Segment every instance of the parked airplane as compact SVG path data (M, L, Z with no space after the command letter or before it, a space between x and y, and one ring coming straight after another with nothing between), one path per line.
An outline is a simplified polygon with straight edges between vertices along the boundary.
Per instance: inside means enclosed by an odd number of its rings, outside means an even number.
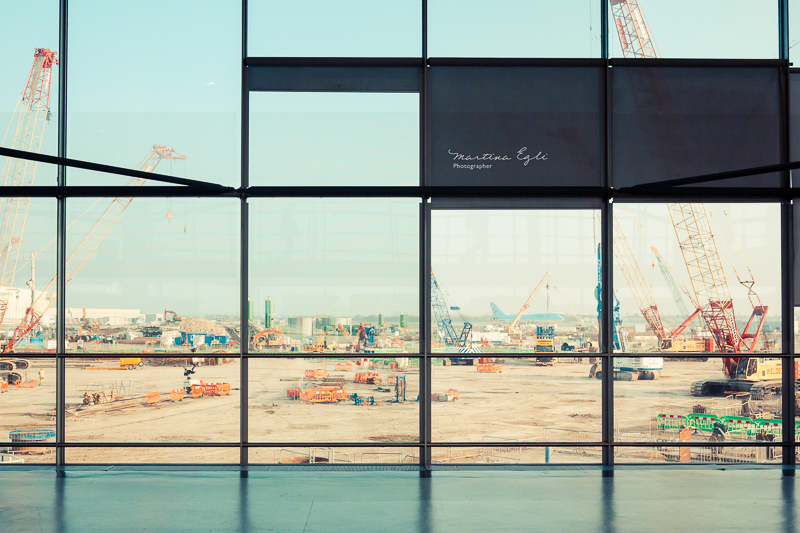
M564 320L564 317L556 313L538 313L524 315L519 318L523 320L549 321L554 320ZM505 319L512 320L515 318L516 314L504 314L494 302L490 302L492 313L491 318L496 319Z

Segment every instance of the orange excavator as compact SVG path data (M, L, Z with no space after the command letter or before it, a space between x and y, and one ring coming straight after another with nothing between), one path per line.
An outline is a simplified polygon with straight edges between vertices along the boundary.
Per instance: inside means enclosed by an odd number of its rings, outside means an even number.
M274 329L266 329L259 332L254 336L251 342L251 345L256 348L260 348L264 347L269 348L284 348L287 346L284 339L284 335L282 329L279 327Z

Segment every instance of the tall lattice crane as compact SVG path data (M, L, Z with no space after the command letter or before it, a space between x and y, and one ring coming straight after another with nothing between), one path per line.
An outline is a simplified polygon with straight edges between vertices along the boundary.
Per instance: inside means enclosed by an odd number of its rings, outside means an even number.
M736 323L733 302L710 225L706 206L702 204L690 204L674 203L668 205L669 210L679 243L689 274L696 300L701 309L701 314L719 350L727 353L753 352L758 337L761 332L769 306L763 306L759 300L754 301L752 314L743 331L739 333ZM756 331L751 333L750 327L755 324ZM751 286L749 291L754 294Z
M699 311L719 350L723 352L736 353L744 351L753 352L768 311L768 306L763 306L752 288L752 282L746 285L750 293L753 311L742 333L737 330L732 299L708 219L708 215L704 205L674 203L668 205L671 218L689 274ZM610 0L611 5L624 57L655 58L659 55L655 44L637 0ZM725 359L725 373L730 376L734 375L738 362L737 358ZM650 85L655 97L664 97L658 91L658 87ZM751 333L750 329L755 323L755 332ZM746 340L753 340L748 346Z
M109 205L89 232L78 245L66 261L66 285L70 282L83 266L130 204L133 197L117 197ZM38 323L43 315L52 305L57 298L48 298L48 291L57 279L55 275L40 293L31 307L27 309L24 317L11 336L3 349L3 354L13 351L15 345L29 333ZM185 160L186 156L178 154L174 149L159 145L154 145L152 151L138 164L138 169L144 172L152 173L163 159L172 159ZM136 177L129 180L128 186L142 185L148 180Z
M39 153L45 125L50 119L49 101L53 66L58 64L57 52L38 47L34 53L34 60L19 101L8 128L6 135L13 131L11 148L32 153ZM30 198L17 196L0 198L0 325L2 323L8 308L10 296L24 230ZM14 186L33 185L37 162L17 158L8 158L4 166L2 182L3 186Z
M650 58L657 57L657 46L650 33L643 13L640 8L638 0L610 0L611 8L620 41L623 57L644 58Z
M465 347L472 327L471 323L465 321L463 328L460 335L456 334L444 295L431 269L431 301L433 313L440 335L447 346Z

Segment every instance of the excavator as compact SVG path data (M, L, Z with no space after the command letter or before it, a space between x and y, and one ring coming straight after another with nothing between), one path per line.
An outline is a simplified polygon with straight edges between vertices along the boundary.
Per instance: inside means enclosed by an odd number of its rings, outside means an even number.
M285 342L284 335L282 328L279 327L274 329L266 329L259 332L255 335L251 341L251 345L257 348L283 348L287 346Z

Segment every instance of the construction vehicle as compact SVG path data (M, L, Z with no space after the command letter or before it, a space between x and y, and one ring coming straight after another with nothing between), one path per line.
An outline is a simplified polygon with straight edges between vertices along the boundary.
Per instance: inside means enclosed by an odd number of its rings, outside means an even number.
M765 395L780 395L782 391L782 362L781 358L761 357L739 357L737 358L723 358L724 373L727 377L723 379L700 380L691 384L691 393L695 396L711 396L722 397L736 393L749 393L752 400L763 399ZM795 381L797 381L800 368L800 361L795 361Z
M742 332L738 330L732 299L709 220L709 214L704 204L670 203L668 208L692 286L695 302L717 350L724 353L753 353L761 333L768 310L753 289L754 279L748 265L749 279L743 280L733 268L740 283L747 288L752 312ZM779 386L770 382L781 362L771 358L729 357L722 360L725 379L702 380L693 383L690 390L694 396L717 395L728 391L749 392L756 395L763 395L764 391L779 391ZM611 0L611 6L622 48L624 57L658 58L657 48L637 0ZM659 85L651 83L645 89L663 100L670 98Z
M180 317L177 313L173 311L169 311L165 309L164 312L164 322L166 323L168 320L168 314L170 314L173 316L172 321L176 322L179 321L185 321L185 317Z
M10 148L32 153L40 153L45 126L51 119L49 104L53 66L59 64L56 51L38 47L34 52L33 63L7 131L14 133ZM11 298L14 275L17 270L17 264L30 198L17 196L0 197L0 324L2 324ZM37 163L33 161L7 157L3 170L3 184L7 186L26 186L33 185ZM23 376L17 371L26 369L30 366L28 361L21 359L5 358L0 361L0 379L12 385L21 380Z
M109 205L89 232L78 245L66 261L66 284L70 283L119 219L132 201L133 197L116 197ZM17 343L21 341L32 329L38 325L43 315L56 302L56 294L48 290L56 283L57 277L53 276L39 295L26 311L25 315L3 347L3 353L12 353ZM176 153L174 149L155 144L149 154L139 163L138 170L151 174L163 159L183 160L187 157ZM128 186L136 185L140 186L146 183L147 179L135 177L126 182Z
M327 347L326 335L327 335L325 331L322 331L319 335L314 343L308 343L303 346L303 351L319 353L324 352Z
M472 324L465 320L460 336L456 334L444 295L431 269L431 302L434 318L436 322L440 338L444 341L446 347L457 348L465 348L467 344L472 327ZM474 358L456 357L451 357L443 361L445 365L454 364L471 365L475 363Z
M555 352L555 346L554 342L555 334L555 327L551 325L552 326L536 326L536 333L537 336L535 350L537 352ZM555 357L536 357L536 365L552 365L559 360Z
M283 348L287 347L282 329L279 327L277 328L273 328L262 330L255 335L251 341L251 345L256 348Z
M620 381L653 380L660 377L663 366L663 357L613 357L613 379ZM616 294L612 292L613 296L613 344L614 350L624 353L628 352L627 333L623 327L620 312L620 304ZM595 290L595 296L598 302L598 320L602 325L602 274L601 247L599 244L597 248L598 266L598 284ZM591 368L589 373L590 377L602 378L601 363L595 363Z

